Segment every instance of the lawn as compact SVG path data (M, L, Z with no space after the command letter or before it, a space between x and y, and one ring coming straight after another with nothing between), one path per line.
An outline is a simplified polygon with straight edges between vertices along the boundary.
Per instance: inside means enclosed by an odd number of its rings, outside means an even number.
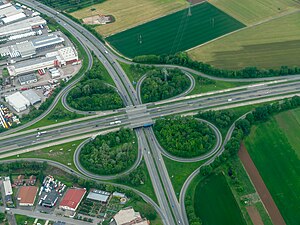
M230 69L240 69L249 66L255 66L261 68L278 68L281 66L300 66L300 20L299 13L295 13L243 30L235 33L189 51L188 54L192 59L205 62L219 68Z
M205 224L212 224L225 225L229 224L234 225L239 225L246 224L242 216L241 212L237 203L228 185L224 176L225 175L219 174L214 174L205 179L196 186L194 200L196 215L200 217L204 225Z
M299 224L300 220L300 203L300 182L299 178L300 170L300 164L299 155L300 143L297 139L300 132L300 127L299 123L300 117L300 109L293 110L281 113L274 117L269 121L253 128L249 137L245 141L249 153L272 196L286 223L289 225Z
M21 154L17 156L13 156L8 158L4 158L3 160L9 159L26 158L33 158L46 159L54 161L59 162L77 171L77 169L74 164L73 161L73 156L75 151L77 147L83 140L79 140L77 141L71 142L50 147L49 147L35 151L33 151L26 153Z
M195 79L195 85L194 89L187 95L191 95L203 93L215 91L243 86L252 84L253 83L243 82L230 82L215 80L213 80L206 78L201 77L195 74L192 74Z
M15 216L17 224L18 225L33 224L34 224L35 218L30 217L23 215L16 214ZM37 223L44 224L45 224L46 221L39 219L37 222Z
M140 1L132 0L106 0L105 2L71 13L71 15L79 19L89 17L96 14L103 15L113 15L116 20L114 23L112 23L96 27L97 32L104 36L108 36L117 33L144 23L158 18L165 15L179 10L184 8L188 5L186 0L138 0ZM93 7L94 11L90 11Z
M172 14L122 32L109 37L106 40L120 52L126 56L131 57L142 55L154 54L158 55L163 54L171 54L180 51L186 50L211 40L220 36L244 27L244 25L212 5L208 3L203 3L192 7L190 17L188 14L188 9L185 9Z
M284 13L288 13L300 7L300 3L294 0L210 0L210 3L222 10L243 23L249 25L254 24L267 19L273 18L279 15Z
M177 197L179 197L180 192L183 185L186 180L190 175L193 172L198 168L204 163L203 161L197 162L187 163L181 162L177 162L170 159L164 156L163 158L170 178L175 192Z

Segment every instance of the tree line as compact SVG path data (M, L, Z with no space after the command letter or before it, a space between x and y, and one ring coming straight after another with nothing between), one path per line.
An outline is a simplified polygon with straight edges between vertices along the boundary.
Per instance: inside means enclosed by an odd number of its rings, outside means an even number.
M82 149L79 157L81 165L87 170L96 174L103 175L116 174L126 170L130 168L134 163L136 158L137 152L136 146L133 143L135 139L133 131L129 129L120 129L122 130L113 133L109 133L105 135L100 135L90 142L85 145Z
M230 70L217 68L209 64L193 60L184 52L180 52L174 55L148 55L138 56L133 59L134 62L141 63L163 64L167 64L178 65L190 68L206 74L218 77L233 78L255 78L277 76L282 76L289 75L300 74L300 67L295 66L295 67L282 66L278 69L260 69L256 67L246 67L240 70Z
M190 80L181 70L177 69L172 70L170 69L163 69L161 70L157 69L153 69L147 73L147 77L143 82L141 88L141 93L142 101L146 103L149 102L153 102L166 99L178 95L187 90L190 85Z
M178 116L169 118L157 120L154 126L154 131L159 142L164 149L170 153L176 156L183 157L195 157L203 154L207 152L212 149L215 143L216 139L215 135L213 131L208 125L204 123L199 121L192 117L181 117Z
M110 110L119 108L123 107L123 103L120 97L113 87L107 85L103 80L103 70L99 61L94 59L93 67L86 73L84 77L69 93L67 97L67 101L70 107L80 110L85 111Z

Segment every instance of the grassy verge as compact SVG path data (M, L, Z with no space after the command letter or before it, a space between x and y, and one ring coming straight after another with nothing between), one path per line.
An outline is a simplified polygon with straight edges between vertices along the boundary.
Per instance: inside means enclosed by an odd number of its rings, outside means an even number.
M78 171L76 167L73 162L73 156L75 151L77 147L83 140L79 140L77 141L71 142L46 148L41 149L39 150L21 154L2 159L4 160L13 159L32 158L45 159L55 161L63 164L74 170Z
M235 82L228 82L216 80L213 80L206 78L201 77L195 74L192 74L196 81L194 89L188 94L190 95L203 93L215 91L232 88L248 85L252 84L253 83Z
M166 157L163 157L163 159L167 168L168 173L172 183L176 195L179 199L180 192L182 187L184 183L191 173L201 166L204 162L203 161L199 162L186 163L182 162L177 162L170 159Z
M299 156L300 142L296 141L299 137L300 129L300 109L296 109L278 114L270 120L252 128L251 134L245 139L246 146L249 153L273 198L284 219L287 224L298 224L300 220L300 214L299 216L300 207L299 203L300 197L300 183L298 174L300 174L300 163ZM265 166L267 162L269 166Z
M137 81L138 83L138 80L145 74L138 73L134 71L130 68L130 65L122 62L119 62L119 63L123 69L129 79L135 88Z

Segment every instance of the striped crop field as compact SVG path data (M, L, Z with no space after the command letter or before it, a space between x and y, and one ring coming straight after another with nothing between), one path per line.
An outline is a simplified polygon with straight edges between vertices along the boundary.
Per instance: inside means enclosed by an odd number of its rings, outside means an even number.
M269 19L276 17L280 15L292 12L300 8L300 1L294 0L210 0L210 3L247 25L251 25Z
M131 58L140 55L145 55L154 54L158 55L163 54L172 54L181 51L186 50L206 42L228 33L244 27L245 25L208 3L202 3L192 7L189 14L189 9L185 9L164 17L158 19L111 36L106 39L114 48L124 55Z

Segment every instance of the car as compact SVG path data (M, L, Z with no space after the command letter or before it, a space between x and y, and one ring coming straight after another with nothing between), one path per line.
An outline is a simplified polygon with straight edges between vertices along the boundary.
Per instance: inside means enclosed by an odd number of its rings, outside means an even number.
M106 50L103 51L107 54L108 54L108 51Z

